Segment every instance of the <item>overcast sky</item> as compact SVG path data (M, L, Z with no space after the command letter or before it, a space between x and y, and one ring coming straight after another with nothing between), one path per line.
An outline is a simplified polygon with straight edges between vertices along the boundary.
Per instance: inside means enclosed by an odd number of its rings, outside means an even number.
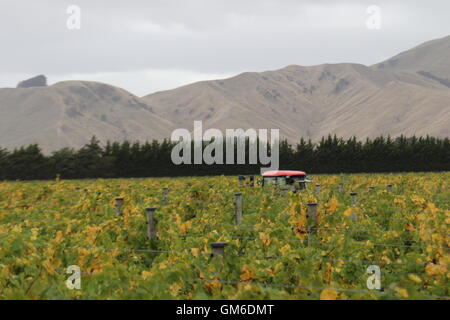
M105 82L122 87L140 96L201 80L223 78L247 71L261 71L277 69L291 64L306 65L341 62L353 62L371 65L429 40L450 35L450 1L446 0L279 0L52 0L0 0L0 87L15 87L18 81L39 74L45 74L50 84L64 80L91 80ZM67 26L69 5L77 5L81 10L81 30L69 30ZM370 5L377 5L381 10L381 29L371 30L366 25L369 15L366 11Z

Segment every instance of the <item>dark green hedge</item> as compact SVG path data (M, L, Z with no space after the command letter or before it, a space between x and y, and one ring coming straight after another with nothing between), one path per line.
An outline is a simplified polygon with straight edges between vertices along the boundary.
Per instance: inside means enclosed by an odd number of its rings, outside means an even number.
M58 173L64 179L139 177L217 175L233 175L258 174L261 165L174 165L171 160L171 152L174 144L166 140L161 142L133 143L128 142L118 143L108 143L104 147L93 137L90 143L78 150L62 149L49 156L43 155L37 144L10 151L0 148L0 180L17 180L54 179ZM302 170L311 173L402 172L437 171L450 171L450 142L448 138L442 139L431 137L400 137L395 139L380 137L363 141L352 138L346 140L329 136L316 143L301 139L297 145L293 146L284 141L280 144L280 169L292 169Z

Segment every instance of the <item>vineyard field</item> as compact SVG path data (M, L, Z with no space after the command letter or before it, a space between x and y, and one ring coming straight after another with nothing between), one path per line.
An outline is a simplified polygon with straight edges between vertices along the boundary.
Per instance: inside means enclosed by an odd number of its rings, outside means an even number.
M295 193L271 186L247 186L235 177L207 177L83 180L63 180L27 182L0 182L0 299L344 299L450 299L450 172L440 173L315 175L307 189ZM242 193L242 221L236 222L236 193ZM74 273L70 265L80 269L79 288L71 286ZM226 243L223 253L212 254L211 243ZM316 215L312 215L312 206L308 203L317 203Z

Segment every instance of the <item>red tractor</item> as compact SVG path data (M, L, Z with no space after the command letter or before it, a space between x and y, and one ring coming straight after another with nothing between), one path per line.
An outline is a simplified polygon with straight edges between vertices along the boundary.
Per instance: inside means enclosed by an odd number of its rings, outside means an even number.
M291 188L292 191L303 190L307 188L307 183L312 182L308 178L305 172L301 171L281 170L275 171L267 171L262 174L263 179L262 182L262 186L269 185L285 186Z

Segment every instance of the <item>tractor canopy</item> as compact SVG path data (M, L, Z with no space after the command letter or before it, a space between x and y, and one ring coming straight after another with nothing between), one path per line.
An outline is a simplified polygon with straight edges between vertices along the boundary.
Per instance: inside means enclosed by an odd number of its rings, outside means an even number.
M281 170L274 171L267 171L262 174L263 179L262 186L267 185L272 185L287 186L292 188L292 190L302 190L306 189L306 184L312 181L307 178L307 174L303 171Z

